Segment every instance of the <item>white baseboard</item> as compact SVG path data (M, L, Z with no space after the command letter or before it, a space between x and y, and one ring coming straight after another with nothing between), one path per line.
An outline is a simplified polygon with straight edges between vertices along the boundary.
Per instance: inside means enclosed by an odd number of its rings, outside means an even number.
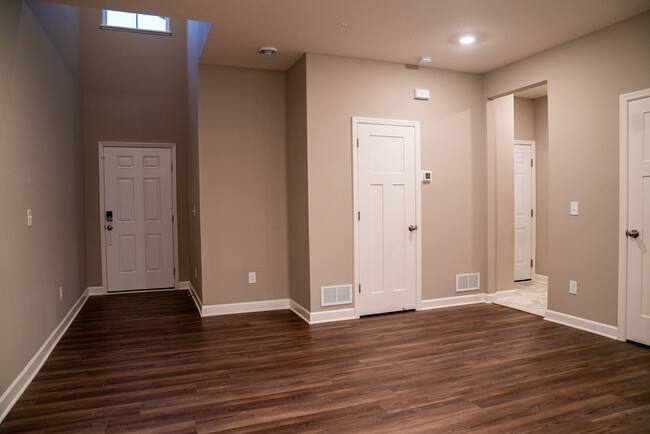
M426 310L470 304L480 303L484 303L488 302L488 294L480 293L476 294L442 298L423 300L422 301L420 310Z
M192 282L188 282L188 289L191 296L195 304L200 315L202 315L202 302L200 298L196 292L195 289L191 283Z
M297 315L309 324L315 324L356 319L354 308L339 309L316 312L310 312L305 308L293 300L290 300L290 309Z
M290 300L290 309L297 315L309 324L310 322L310 312L302 306L293 300Z
M190 282L188 281L179 281L178 284L177 289L184 290L188 290L190 287Z
M516 291L513 289L509 290L506 290L498 291L495 293L491 294L487 294L487 298L486 302L492 303L500 300L505 299L511 298L516 296Z
M70 310L38 350L19 375L14 380L0 398L0 423L4 419L39 371L59 341L79 312L85 303L89 296L89 290L87 288Z
M617 339L618 328L617 327L597 322L574 316L558 312L546 310L545 320L582 330L613 339Z
M208 305L202 305L201 316L212 316L265 311L274 310L289 309L290 307L289 299L277 299L275 300L269 300L250 302L234 303L230 304Z
M355 315L355 308L344 308L346 309L326 310L328 311L311 312L309 324L316 324L329 322L349 320L358 318Z
M106 295L108 293L107 292L104 287L98 286L100 287L88 287L87 289L89 297L90 296L102 295Z
M535 274L533 280L533 281L537 283L548 284L548 276L543 275Z

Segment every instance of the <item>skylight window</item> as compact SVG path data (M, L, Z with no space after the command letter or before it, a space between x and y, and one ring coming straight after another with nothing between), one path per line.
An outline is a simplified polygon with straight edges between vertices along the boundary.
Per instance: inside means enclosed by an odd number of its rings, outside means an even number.
M104 10L102 28L118 30L126 30L149 33L160 34L170 34L169 25L169 18L160 16L137 13L108 10Z

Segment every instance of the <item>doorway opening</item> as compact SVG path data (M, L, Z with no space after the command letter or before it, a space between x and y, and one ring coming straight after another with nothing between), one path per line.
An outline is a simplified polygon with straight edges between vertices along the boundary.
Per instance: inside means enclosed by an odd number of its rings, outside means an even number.
M493 268L495 276L493 290L496 294L496 303L545 317L548 297L548 151L548 88L545 81L488 102L492 104L494 115L487 120L493 123L493 146L495 175L493 225L495 230L493 251L495 256Z

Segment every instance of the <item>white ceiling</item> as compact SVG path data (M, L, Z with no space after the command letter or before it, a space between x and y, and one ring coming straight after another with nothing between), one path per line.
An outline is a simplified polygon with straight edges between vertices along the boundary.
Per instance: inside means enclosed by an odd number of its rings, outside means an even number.
M88 7L134 11L209 22L213 24L200 63L278 70L286 70L305 52L380 60L415 65L419 56L432 56L432 63L427 66L476 73L484 73L650 10L650 0L51 0L56 2ZM457 36L466 32L477 34L478 42L471 46L459 46ZM279 53L271 57L258 55L257 48L269 45L279 48ZM337 28L339 21L348 24L344 31Z

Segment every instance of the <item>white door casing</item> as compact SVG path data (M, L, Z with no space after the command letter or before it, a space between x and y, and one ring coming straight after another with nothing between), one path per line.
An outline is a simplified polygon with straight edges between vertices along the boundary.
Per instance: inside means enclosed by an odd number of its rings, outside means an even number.
M419 171L419 122L353 118L353 147L355 175L355 270L356 316L418 308L421 300L420 273L421 232L419 210L420 183L416 176Z
M148 147L106 146L101 150L103 158L103 189L102 224L106 279L105 284L108 292L165 288L175 288L175 246L173 220L174 206L173 202L172 149L168 147L164 148ZM112 212L112 221L108 221L108 212Z
M648 249L650 245L650 97L645 98L630 101L628 105L628 150L629 154L628 167L628 204L627 229L629 233L627 239L627 274L626 327L626 339L650 345L650 253Z
M514 145L514 281L527 280L532 279L533 255L533 169L532 165L533 155L533 148L531 144L525 144L519 142Z

